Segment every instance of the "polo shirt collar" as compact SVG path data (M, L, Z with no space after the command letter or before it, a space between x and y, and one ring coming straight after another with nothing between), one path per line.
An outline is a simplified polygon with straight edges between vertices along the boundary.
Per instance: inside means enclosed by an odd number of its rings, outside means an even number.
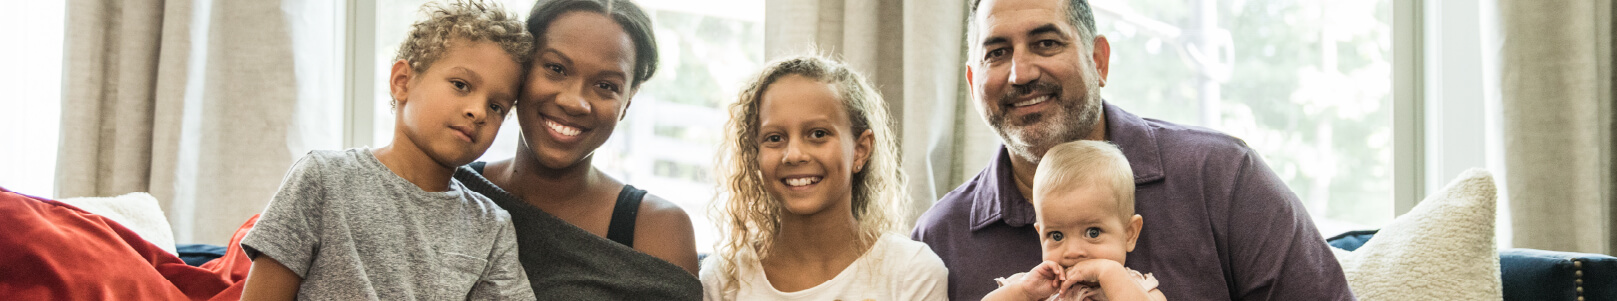
M1151 124L1146 120L1111 104L1103 102L1107 125L1107 137L1109 141L1118 147L1128 160L1134 175L1135 185L1139 185L1161 180L1165 177L1160 145L1157 135L1157 126Z
M974 201L970 215L970 230L975 231L1001 221L1012 227L1022 227L1034 223L1035 219L1033 207L1016 187L1008 151L1002 144L996 154L996 159L989 164L981 176L975 179L977 188L973 196ZM1108 140L1118 146L1130 163L1136 185L1164 179L1160 147L1153 126L1143 119L1102 100Z

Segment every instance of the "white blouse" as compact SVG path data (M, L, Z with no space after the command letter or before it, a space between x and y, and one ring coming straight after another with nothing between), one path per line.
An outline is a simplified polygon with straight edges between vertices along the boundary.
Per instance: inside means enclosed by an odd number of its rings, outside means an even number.
M832 279L808 289L792 292L783 292L775 289L767 279L756 255L746 249L737 255L741 260L737 271L740 282L737 291L729 292L722 291L727 281L719 277L718 263L704 264L700 273L704 289L704 300L845 300L849 301L924 300L947 300L948 271L941 260L926 244L893 234L884 234L866 253Z

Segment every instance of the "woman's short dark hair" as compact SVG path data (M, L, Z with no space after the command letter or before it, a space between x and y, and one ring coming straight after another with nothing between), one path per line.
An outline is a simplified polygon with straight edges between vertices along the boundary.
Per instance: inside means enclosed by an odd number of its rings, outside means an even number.
M635 47L635 62L630 85L632 89L637 89L644 82L652 77L658 66L658 48L649 16L639 5L627 0L538 0L527 18L526 28L535 38L537 43L543 43L545 31L556 18L568 12L583 11L599 13L607 16L619 24L630 37Z

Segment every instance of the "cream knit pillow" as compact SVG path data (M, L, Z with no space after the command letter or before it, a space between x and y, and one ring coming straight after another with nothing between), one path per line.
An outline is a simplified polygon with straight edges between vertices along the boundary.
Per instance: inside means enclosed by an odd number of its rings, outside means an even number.
M58 201L74 206L91 213L100 215L120 224L138 234L145 240L154 244L171 254L177 254L173 232L170 224L157 201L152 195L142 192L136 192L114 197L90 197L59 199Z
M1334 250L1355 295L1361 300L1500 300L1502 296L1499 262L1494 238L1495 232L1496 190L1491 174L1481 169L1472 169L1464 172L1442 190L1429 196L1407 213L1398 217L1355 251Z

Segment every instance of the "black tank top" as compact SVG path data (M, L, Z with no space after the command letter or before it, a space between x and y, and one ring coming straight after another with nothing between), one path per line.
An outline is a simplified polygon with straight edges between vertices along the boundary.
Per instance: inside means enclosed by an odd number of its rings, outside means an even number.
M618 196L610 219L606 238L629 247L633 249L634 233L638 209L647 191L635 188L631 185L625 184ZM483 174L486 162L478 161L467 165L479 174Z

